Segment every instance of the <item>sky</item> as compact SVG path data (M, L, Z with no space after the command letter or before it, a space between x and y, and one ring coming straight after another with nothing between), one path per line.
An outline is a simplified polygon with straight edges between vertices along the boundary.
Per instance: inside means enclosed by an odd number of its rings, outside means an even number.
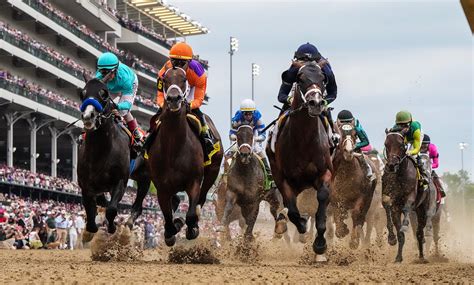
M251 98L251 63L255 61L260 67L260 74L255 80L255 101L266 123L272 122L279 112L272 105L278 105L277 96L281 81L281 73L289 67L294 52L300 44L308 42L315 44L332 65L338 85L338 98L333 104L335 117L340 110L348 109L358 118L366 131L373 146L382 149L385 136L384 129L393 125L396 112L403 109L411 111L415 120L420 121L423 131L430 135L432 142L437 145L440 153L440 172L461 170L461 153L458 142L465 142L470 144L464 152L464 167L472 176L474 156L473 121L473 86L474 76L473 53L473 38L459 1L231 1L168 0L169 3L210 29L210 34L188 37L187 42L192 45L194 52L209 61L208 94L211 98L208 106L202 108L215 122L226 146L230 146L228 138L230 92L230 71L229 40L231 35L239 40L239 50L233 55L233 113L237 110L242 99Z

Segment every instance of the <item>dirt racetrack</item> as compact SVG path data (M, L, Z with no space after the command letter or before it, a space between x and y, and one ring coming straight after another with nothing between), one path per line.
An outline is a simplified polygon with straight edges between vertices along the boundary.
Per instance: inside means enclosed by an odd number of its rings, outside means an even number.
M356 254L351 254L337 247L328 251L329 262L325 265L312 263L302 246L295 245L291 249L269 242L271 245L262 245L259 251L259 262L242 262L234 258L220 258L220 264L205 265L193 264L170 264L167 260L167 252L158 250L147 250L141 260L129 262L105 262L91 261L90 250L71 251L67 250L0 250L0 284L35 283L50 283L55 282L68 283L152 283L156 282L177 283L211 283L274 282L306 283L325 282L430 282L453 282L474 283L474 264L470 262L448 261L450 262L431 262L427 264L414 264L415 256L413 252L405 254L405 261L401 264L393 264L394 248L378 252L371 250L361 250ZM301 258L307 255L307 259Z

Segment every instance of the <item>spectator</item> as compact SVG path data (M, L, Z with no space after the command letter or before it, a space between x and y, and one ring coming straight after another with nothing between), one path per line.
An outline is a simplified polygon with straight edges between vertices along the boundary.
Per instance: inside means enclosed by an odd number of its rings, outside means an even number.
M59 244L59 249L66 249L67 247L66 240L67 242L67 234L68 220L65 216L65 212L66 211L62 210L55 219L56 227L56 232L58 236L57 239L59 240L60 246Z
M71 217L68 222L69 240L69 246L70 250L73 250L76 246L78 234L76 222L76 216L74 212L73 214L72 212Z

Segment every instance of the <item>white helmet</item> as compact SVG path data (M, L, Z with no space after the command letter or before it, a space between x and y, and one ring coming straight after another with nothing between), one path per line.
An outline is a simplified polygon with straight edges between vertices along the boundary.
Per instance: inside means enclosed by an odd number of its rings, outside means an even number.
M244 99L241 103L240 107L240 111L244 111L245 112L250 111L254 111L256 110L256 106L254 101L251 99Z

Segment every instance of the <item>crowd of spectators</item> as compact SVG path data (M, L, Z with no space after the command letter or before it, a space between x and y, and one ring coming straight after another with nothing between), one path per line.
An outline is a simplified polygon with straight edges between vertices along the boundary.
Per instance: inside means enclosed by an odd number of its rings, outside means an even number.
M85 212L81 204L68 203L51 200L33 200L29 198L22 198L18 196L0 193L0 249L70 249L70 250L83 248L82 235L85 225ZM143 238L143 244L144 249L155 248L162 245L164 230L164 220L161 211L144 212L136 221L134 230L139 237ZM202 236L207 237L219 245L220 235L212 203L206 203L202 210L202 215L199 223ZM104 209L99 208L95 221L99 227L105 227L105 213ZM130 215L130 209L120 212L116 219L117 224L124 224ZM187 209L187 202L182 202L181 206L175 215L184 216ZM231 227L234 237L239 229L234 223ZM185 231L181 231L178 237L185 239Z
M134 32L142 35L168 48L169 48L175 43L171 40L167 39L162 35L147 27L143 25L142 24L141 22L130 19L125 16L120 14L116 12L115 15L118 19L118 23L122 26Z
M98 48L102 51L109 51L115 54L119 57L121 61L132 67L136 69L140 69L156 77L157 75L157 70L152 64L144 62L144 61L129 51L122 50L117 48L110 44L85 25L80 23L72 17L64 13L60 10L52 6L48 1L42 0L34 0L31 2L35 2L45 8L50 12L57 16L60 19L68 23L70 27L76 29L76 31L81 33L95 43L97 48ZM117 13L113 9L112 12Z
M64 108L69 109L73 112L78 112L80 106L79 102L69 99L54 92L46 89L37 84L20 77L12 74L5 70L0 69L0 83L5 82L10 84L16 86L24 91L28 92L29 97L36 96L46 99L59 104ZM137 94L135 98L135 102L149 108L153 110L157 110L158 106L155 101L150 98L145 97ZM16 92L18 94L22 92Z
M74 112L78 112L80 106L78 102L67 98L56 93L50 90L46 89L35 83L27 80L18 76L12 74L5 70L0 69L0 83L7 83L11 85L16 86L18 89L16 93L19 94L23 92L27 92L26 96L31 97L38 96L56 103L66 109L70 109Z
M42 43L37 41L31 37L26 33L16 29L12 27L8 24L0 20L0 37L3 38L5 37L5 33L11 36L14 40L15 44L31 53L37 56L43 55L43 58L63 69L66 68L73 72L74 76L82 79L82 74L84 70L82 66L71 58L66 56L62 54L50 47ZM84 71L90 75L93 74L89 71Z
M52 177L44 174L38 173L33 173L29 170L10 167L3 165L0 168L0 181L8 183L28 186L41 188L49 190L61 191L62 192L74 194L80 194L80 189L77 183L70 181L70 180L58 177Z

